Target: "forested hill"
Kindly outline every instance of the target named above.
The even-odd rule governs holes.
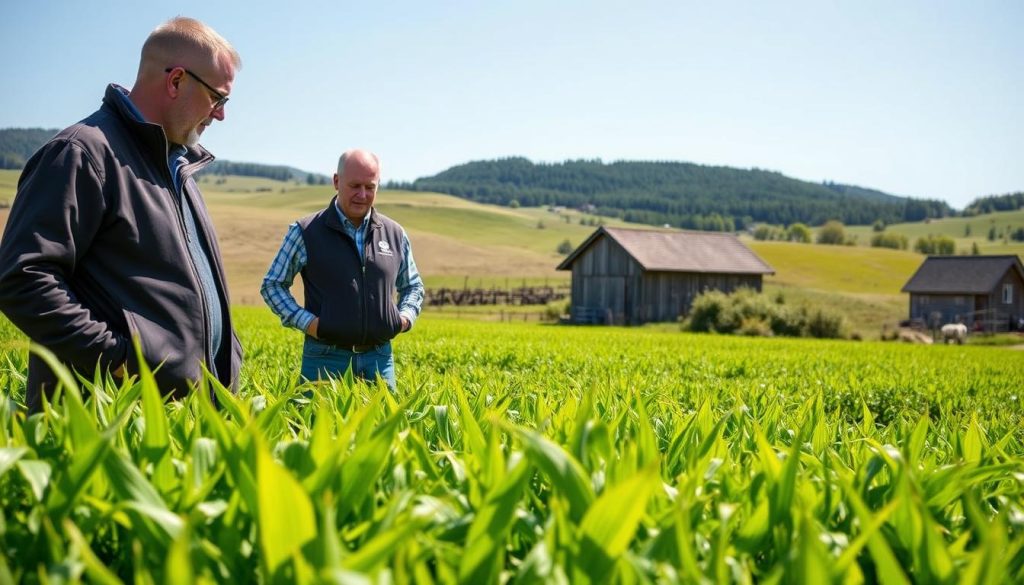
[[[235,162],[218,159],[204,168],[199,174],[245,176],[269,178],[281,181],[298,181],[315,185],[325,185],[330,183],[330,179],[325,175],[310,173],[292,167],[279,165],[269,165],[258,163]]]
[[[442,192],[480,202],[504,205],[558,205],[579,208],[591,205],[598,214],[649,224],[665,224],[692,229],[723,230],[741,229],[754,222],[789,224],[796,222],[819,225],[830,219],[837,219],[849,225],[865,225],[880,220],[891,223],[952,215],[953,211],[945,202],[893,196],[879,191],[832,183],[812,183],[787,177],[778,172],[707,166],[681,162],[622,162],[604,163],[599,160],[582,160],[536,164],[525,158],[515,157],[496,160],[470,162],[402,186],[413,190]]]
[[[218,159],[203,169],[200,174],[249,176],[266,178],[284,181],[298,181],[310,184],[330,184],[330,178],[326,175],[311,173],[287,166],[256,163],[235,162]],[[56,129],[39,129],[8,128],[0,130],[0,169],[21,169],[32,155],[48,140],[60,131]]]
[[[38,148],[59,131],[55,129],[32,128],[28,129],[18,128],[11,128],[7,129],[0,129],[0,169],[22,169],[25,163]]]

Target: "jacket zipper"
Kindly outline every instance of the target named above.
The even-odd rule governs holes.
[[[362,341],[364,345],[367,343],[368,327],[368,305],[366,279],[366,261],[369,250],[368,246],[372,246],[373,236],[372,224],[367,226],[367,234],[369,241],[364,240],[364,251],[360,258],[361,264],[361,283],[362,293],[361,300],[363,304],[362,311],[362,328],[363,332]]]
[[[199,298],[202,313],[203,329],[202,333],[204,352],[208,368],[213,367],[212,353],[209,344],[209,333],[210,327],[208,309],[203,288],[189,244],[192,239],[186,226],[183,207],[185,202],[185,186],[187,177],[184,176],[184,165],[180,165],[178,169],[182,176],[181,189],[177,191],[174,187],[174,176],[171,177],[172,192],[176,193],[178,197],[176,208],[179,220],[179,228],[184,236],[186,243],[186,254],[191,271]],[[216,403],[214,394],[211,388],[211,399]]]

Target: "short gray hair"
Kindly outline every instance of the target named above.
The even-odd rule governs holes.
[[[214,65],[220,55],[228,54],[236,70],[241,68],[241,59],[238,53],[230,43],[214,30],[200,21],[193,18],[178,16],[160,25],[150,33],[142,48],[140,68],[149,63],[157,67],[164,67],[182,64],[169,62],[182,56],[199,60],[207,59]]]

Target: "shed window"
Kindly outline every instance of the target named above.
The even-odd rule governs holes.
[[[1013,283],[1008,283],[1003,286],[1002,302],[1005,304],[1013,304]]]

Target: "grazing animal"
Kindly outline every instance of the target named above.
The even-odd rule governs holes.
[[[942,326],[941,331],[943,342],[947,343],[952,340],[958,344],[962,344],[966,341],[967,333],[967,325],[960,323],[950,323]]]

